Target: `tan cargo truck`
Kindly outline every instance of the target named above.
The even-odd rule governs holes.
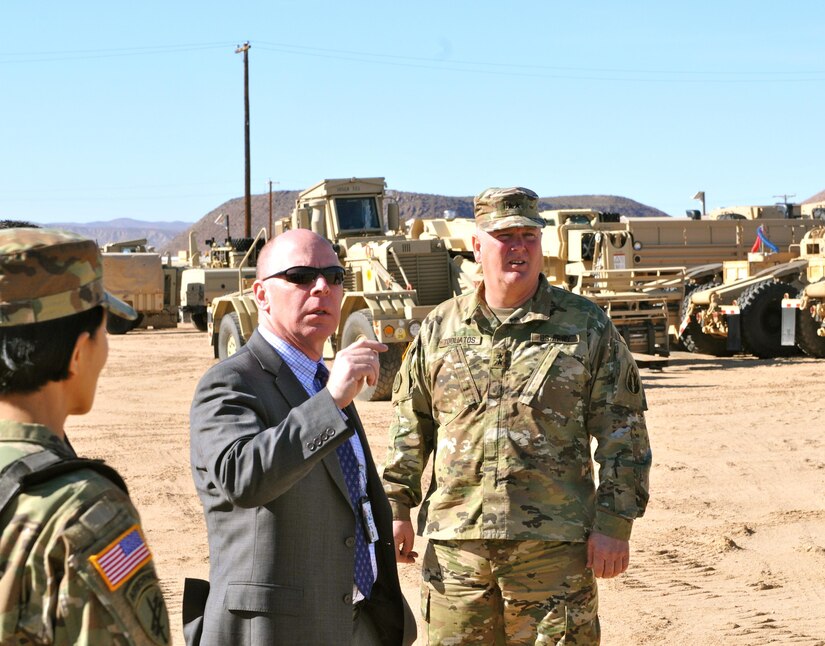
[[[102,249],[105,289],[131,305],[139,315],[136,321],[129,321],[115,317],[107,317],[107,328],[110,334],[123,334],[134,328],[168,328],[177,326],[179,301],[178,294],[181,268],[165,262],[160,254],[156,253],[146,246],[146,239],[140,239],[107,244]]]
[[[198,330],[207,331],[207,308],[214,298],[238,290],[240,271],[243,286],[250,286],[255,276],[258,253],[267,239],[265,233],[255,238],[233,237],[229,236],[228,216],[224,216],[227,220],[227,235],[223,243],[219,243],[213,238],[205,241],[209,248],[205,257],[196,251],[196,246],[190,235],[190,267],[182,271],[180,281],[180,309],[182,321],[193,323]]]
[[[630,253],[621,237],[622,247],[615,255],[614,264],[625,262],[637,269],[683,266],[685,270],[685,297],[679,304],[673,299],[668,300],[671,342],[680,344],[688,350],[706,352],[719,349],[719,340],[702,336],[701,330],[692,323],[679,334],[678,325],[683,319],[688,297],[694,291],[720,285],[723,279],[723,260],[746,260],[758,237],[757,230],[761,227],[765,235],[781,249],[799,243],[807,231],[820,225],[822,212],[809,205],[781,205],[716,209],[703,219],[697,211],[690,211],[690,218],[628,218],[586,209],[578,210],[577,220],[583,223],[589,220],[592,230],[583,229],[578,233],[583,259],[592,257],[597,232],[609,233],[608,240],[614,240],[617,233],[622,233],[629,238]],[[545,213],[551,228],[566,226],[560,220],[565,212],[549,211]]]

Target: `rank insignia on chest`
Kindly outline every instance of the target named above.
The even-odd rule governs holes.
[[[456,336],[440,339],[438,346],[439,348],[458,345],[481,345],[481,337],[473,336]]]

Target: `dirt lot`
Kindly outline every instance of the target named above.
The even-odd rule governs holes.
[[[825,362],[802,358],[765,361],[745,357],[726,359],[676,353],[663,371],[642,370],[650,408],[647,419],[654,454],[649,511],[633,528],[631,565],[626,575],[600,584],[603,644],[687,644],[750,645],[771,643],[825,645],[825,369]],[[176,644],[182,644],[180,601],[184,576],[208,577],[206,529],[188,469],[188,410],[196,382],[213,360],[204,334],[185,327],[166,331],[141,331],[111,338],[110,360],[102,376],[93,413],[69,420],[67,432],[80,454],[105,458],[123,474],[141,514],[166,595]],[[388,402],[358,405],[377,461],[383,462],[390,411]],[[400,566],[406,596],[417,612],[417,566]]]

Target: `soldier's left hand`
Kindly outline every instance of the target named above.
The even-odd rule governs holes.
[[[597,578],[612,578],[622,573],[627,569],[629,562],[629,541],[613,538],[593,531],[588,539],[587,546],[587,567],[593,570],[594,574]]]

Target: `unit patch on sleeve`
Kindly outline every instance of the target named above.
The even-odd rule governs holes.
[[[640,376],[637,369],[632,365],[627,371],[626,382],[625,384],[628,391],[633,394],[636,395],[641,391],[641,383]]]
[[[151,554],[140,530],[139,525],[135,524],[97,554],[90,556],[89,560],[102,577],[110,591],[114,591],[127,581],[145,564],[151,560]]]

